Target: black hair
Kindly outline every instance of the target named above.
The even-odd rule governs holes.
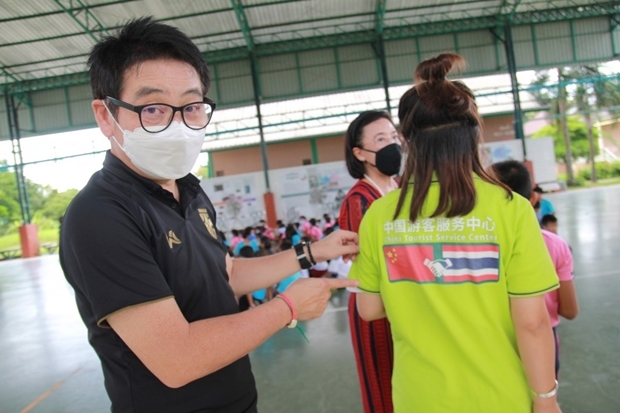
[[[529,200],[532,194],[532,186],[530,172],[524,164],[515,160],[507,160],[490,165],[490,169],[499,180],[514,192]]]
[[[186,63],[193,67],[200,77],[204,96],[210,87],[210,77],[207,65],[201,52],[189,37],[176,28],[154,21],[153,16],[132,19],[113,35],[105,37],[91,49],[90,55],[87,63],[89,70],[90,82],[94,99],[104,99],[108,96],[120,98],[123,87],[122,83],[125,72],[129,69],[144,62],[160,59],[170,59]]]
[[[361,147],[361,143],[364,127],[378,120],[383,118],[393,122],[390,116],[387,112],[379,111],[365,111],[360,114],[352,121],[347,130],[345,137],[345,157],[347,168],[351,176],[356,179],[363,179],[365,172],[365,167],[364,163],[357,159],[353,153],[353,148],[357,147]]]
[[[400,99],[398,113],[403,136],[408,144],[408,155],[400,185],[401,189],[394,217],[399,214],[407,196],[410,196],[409,218],[413,223],[419,216],[433,180],[439,181],[439,197],[436,208],[431,217],[439,216],[443,214],[447,217],[464,216],[471,212],[476,204],[477,195],[474,180],[474,175],[487,182],[504,188],[508,197],[512,196],[511,192],[495,178],[486,172],[479,156],[479,145],[482,141],[481,122],[473,92],[463,83],[445,78],[454,69],[463,69],[466,63],[462,56],[451,53],[445,53],[419,63],[415,73],[416,85],[407,91]],[[408,187],[413,180],[413,190],[411,196]]]
[[[297,231],[294,225],[292,224],[288,224],[286,227],[285,231],[285,235],[287,239],[292,240],[293,236],[297,235]]]
[[[541,194],[545,193],[544,192],[542,188],[540,186],[536,185],[533,190],[535,192]]]
[[[272,246],[270,238],[266,236],[262,236],[261,238],[261,242],[264,249],[269,250],[273,247]]]
[[[239,231],[235,229],[232,229],[231,231],[232,235],[236,237],[237,236],[239,235]]]
[[[315,218],[311,218],[308,222],[313,226],[316,226],[317,220]]]
[[[243,231],[243,238],[247,238],[251,235],[253,228],[251,227],[246,227]]]
[[[250,246],[244,246],[240,249],[239,254],[239,256],[245,258],[251,258],[255,256],[255,254],[253,248]]]
[[[541,217],[541,226],[543,226],[543,227],[550,223],[557,223],[558,221],[554,214],[547,214]]]
[[[280,250],[283,251],[291,249],[293,246],[292,241],[288,239],[283,239],[280,244]]]

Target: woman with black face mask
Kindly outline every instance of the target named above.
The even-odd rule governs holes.
[[[368,111],[360,114],[349,126],[345,139],[345,157],[349,174],[358,180],[345,197],[340,210],[338,224],[340,228],[357,232],[363,216],[373,201],[398,187],[394,177],[400,170],[401,158],[400,136],[387,112]],[[389,323],[386,318],[370,322],[366,322],[359,317],[355,303],[356,293],[351,293],[349,304],[349,317],[353,348],[355,353],[363,404],[365,413],[393,413],[391,394],[391,381],[393,361],[392,340]]]

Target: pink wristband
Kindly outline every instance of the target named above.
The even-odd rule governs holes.
[[[286,325],[289,328],[295,328],[297,324],[297,317],[295,309],[293,304],[291,300],[286,295],[281,293],[276,296],[276,298],[279,298],[283,300],[288,306],[289,307],[292,314],[292,318],[291,322]]]

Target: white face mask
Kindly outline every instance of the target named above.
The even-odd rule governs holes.
[[[164,180],[181,178],[190,173],[200,153],[205,137],[205,129],[195,130],[188,128],[185,124],[174,121],[163,131],[155,133],[149,133],[140,126],[133,131],[125,130],[117,123],[115,118],[110,114],[116,124],[123,132],[124,144],[120,145],[116,139],[112,137],[136,167],[146,175],[152,178]]]

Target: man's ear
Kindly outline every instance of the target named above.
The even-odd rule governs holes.
[[[103,100],[99,99],[94,99],[91,105],[94,113],[95,119],[100,129],[104,136],[109,137],[114,134],[114,130],[115,124],[113,119],[109,112],[106,108]]]
[[[367,161],[366,160],[363,155],[363,151],[359,148],[358,147],[354,147],[352,150],[352,152],[355,158],[361,162],[363,163]]]

